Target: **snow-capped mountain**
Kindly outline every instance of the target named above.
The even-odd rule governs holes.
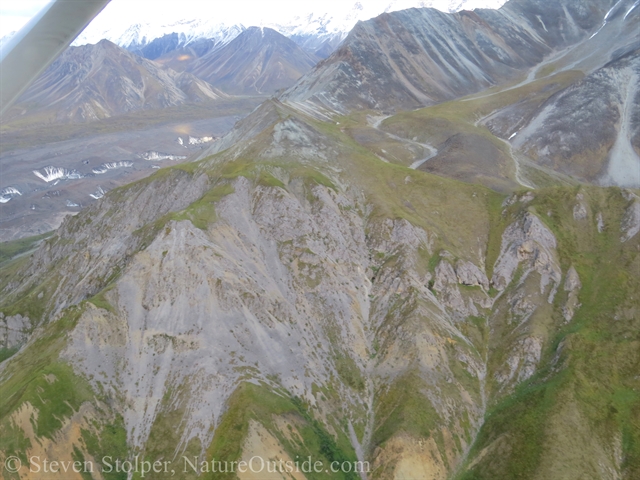
[[[245,30],[244,25],[227,25],[223,23],[218,23],[213,20],[199,19],[184,20],[160,25],[151,23],[136,23],[125,27],[117,26],[105,29],[101,28],[94,28],[92,24],[74,41],[73,45],[94,44],[105,38],[124,48],[132,50],[141,47],[150,43],[155,39],[174,33],[179,34],[181,46],[187,45],[201,38],[213,39],[217,43],[222,45],[228,43]]]
[[[372,18],[380,14],[415,7],[433,7],[445,12],[453,12],[463,9],[486,8],[499,8],[506,0],[369,0],[350,2],[327,2],[309,7],[307,11],[301,10],[290,13],[278,12],[278,18],[270,18],[267,14],[251,25],[271,28],[290,38],[307,50],[321,56],[326,57],[358,22]],[[198,12],[197,16],[191,12],[185,12],[185,18],[162,21],[152,21],[140,22],[139,18],[132,18],[131,8],[123,8],[122,15],[116,15],[115,10],[121,8],[121,4],[114,0],[110,6],[111,9],[98,16],[76,40],[73,45],[96,43],[103,39],[107,39],[120,46],[136,52],[154,40],[173,33],[178,34],[180,41],[176,48],[184,47],[197,40],[205,38],[214,40],[219,47],[225,45],[245,30],[246,21],[236,23],[231,16],[227,21],[221,12]]]

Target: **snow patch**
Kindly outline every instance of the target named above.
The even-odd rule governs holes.
[[[16,196],[21,196],[22,194],[16,188],[12,187],[7,187],[0,191],[0,203],[6,203]]]
[[[56,182],[60,180],[64,180],[68,179],[70,180],[83,178],[83,175],[75,169],[70,170],[62,167],[47,166],[39,170],[33,170],[33,173],[39,178],[43,180],[48,183],[52,182]]]
[[[114,162],[104,163],[97,167],[92,170],[94,174],[103,174],[110,170],[115,170],[113,169],[132,167],[134,164],[130,161],[120,161],[118,162]]]
[[[139,155],[139,157],[145,160],[151,161],[174,160],[183,160],[187,158],[187,156],[176,155],[158,152],[156,151],[148,151]]]
[[[180,145],[185,145],[185,141],[187,145],[201,145],[207,143],[213,142],[216,138],[212,136],[208,136],[198,137],[188,136],[186,140],[179,136],[176,141]]]
[[[197,137],[193,137],[189,136],[188,143],[190,145],[198,145],[211,142],[215,139],[211,136]]]
[[[100,186],[99,186],[96,192],[92,194],[89,194],[89,196],[97,200],[98,199],[102,198],[106,193],[106,191]]]
[[[628,10],[623,18],[623,20],[627,20],[626,19],[633,10],[640,5],[640,0],[639,0],[635,2],[629,10]]]

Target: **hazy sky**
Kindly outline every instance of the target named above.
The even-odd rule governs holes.
[[[354,8],[357,0],[324,0],[318,1],[296,0],[118,0],[113,0],[94,21],[94,29],[99,24],[101,28],[111,24],[162,23],[174,22],[181,19],[190,19],[204,17],[219,18],[220,23],[231,24],[242,24],[246,26],[265,24],[288,20],[300,15],[330,13],[334,15],[346,14]],[[432,6],[445,10],[450,7],[465,3],[465,8],[472,8],[480,6],[498,6],[505,1],[492,0],[360,0],[363,12],[371,17],[376,16],[391,6],[390,10],[398,10],[415,6]],[[50,0],[1,0],[0,5],[0,36],[18,29]]]

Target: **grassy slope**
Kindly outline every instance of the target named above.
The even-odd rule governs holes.
[[[542,367],[534,377],[519,386],[514,394],[500,401],[489,410],[485,423],[469,456],[466,472],[459,476],[460,480],[506,478],[515,479],[544,478],[543,472],[556,478],[599,478],[595,443],[604,444],[613,458],[614,443],[621,441],[622,469],[625,478],[638,478],[640,474],[640,381],[636,373],[640,370],[640,321],[637,296],[640,289],[640,263],[637,237],[626,244],[620,245],[620,221],[626,201],[617,189],[599,189],[595,187],[581,190],[587,197],[593,212],[601,211],[608,220],[605,232],[598,234],[594,221],[576,222],[571,214],[576,194],[574,189],[552,189],[538,195],[532,206],[534,210],[552,213],[540,215],[558,238],[560,258],[565,271],[571,265],[575,266],[583,285],[579,300],[582,305],[569,324],[559,327],[543,355]]]
[[[26,404],[30,404],[35,410],[38,419],[31,419],[37,439],[57,440],[56,436],[65,422],[87,402],[92,403],[98,408],[98,415],[91,420],[91,428],[81,430],[84,445],[75,445],[74,458],[83,462],[86,453],[99,460],[104,455],[112,455],[118,458],[126,458],[128,451],[122,418],[109,411],[102,410],[96,401],[100,401],[103,407],[111,402],[92,389],[86,380],[74,373],[73,368],[58,356],[64,347],[67,333],[73,329],[84,307],[70,307],[60,319],[46,326],[35,341],[9,361],[2,372],[0,402],[0,459],[16,454],[24,465],[28,465],[27,451],[34,446],[22,430],[18,429],[11,417]],[[126,475],[104,474],[106,480],[124,480]],[[19,478],[4,470],[3,479]]]
[[[48,238],[52,233],[50,232],[36,236],[24,238],[17,240],[0,243],[0,266],[14,258],[35,249],[43,239]]]
[[[515,179],[515,169],[511,160],[512,154],[506,143],[493,135],[489,129],[478,122],[485,117],[496,111],[518,102],[525,102],[531,105],[540,105],[553,94],[569,85],[582,77],[581,72],[569,71],[538,80],[516,88],[496,87],[477,95],[444,103],[410,112],[402,112],[383,121],[380,128],[397,136],[429,144],[437,147],[456,134],[466,138],[469,145],[477,145],[479,140],[486,142],[488,152],[491,144],[499,154],[495,155],[488,153],[489,157],[473,159],[477,152],[472,150],[460,152],[459,155],[469,160],[450,165],[450,168],[436,167],[438,174],[473,181],[501,191],[518,188]],[[549,171],[545,171],[529,162],[527,168],[523,170],[529,179],[539,186],[571,183],[568,179]],[[437,157],[432,160],[431,164],[438,163]],[[391,148],[387,146],[387,150],[394,152]],[[405,160],[404,164],[411,163]],[[502,159],[499,163],[498,156]]]
[[[571,210],[576,191],[566,187],[540,191],[532,206],[557,235],[563,270],[575,264],[584,286],[580,299],[582,305],[572,322],[555,333],[556,338],[545,354],[545,368],[512,395],[493,406],[469,458],[469,466],[489,444],[506,435],[509,446],[497,456],[492,454],[470,467],[461,478],[532,478],[549,455],[549,439],[556,425],[551,420],[567,398],[576,400],[590,430],[606,439],[620,432],[629,479],[638,472],[640,455],[638,382],[633,376],[638,370],[638,338],[637,303],[638,279],[632,275],[638,268],[637,239],[621,247],[619,243],[619,225],[624,203],[618,190],[591,188],[587,191],[592,208],[604,212],[608,227],[604,235],[597,234],[594,224],[576,225]],[[346,147],[338,160],[350,177],[364,189],[373,208],[370,218],[403,218],[436,234],[436,250],[443,247],[457,255],[469,255],[478,248],[476,235],[480,232],[488,239],[487,265],[492,265],[498,253],[501,234],[506,225],[500,214],[502,197],[482,187],[461,183],[382,162],[334,124],[313,123],[315,129]],[[260,420],[282,442],[290,456],[309,454],[326,458],[353,458],[353,453],[343,433],[334,438],[317,422],[308,407],[283,392],[270,392],[267,388],[244,383],[231,398],[214,440],[207,450],[209,456],[238,458],[250,418]],[[10,361],[12,377],[4,383],[0,411],[5,431],[11,431],[6,418],[24,401],[36,402],[33,391],[44,368],[53,368],[66,381],[59,383],[64,392],[51,392],[52,408],[62,408],[59,417],[69,413],[59,400],[61,394],[74,400],[74,407],[91,396],[85,383],[56,362],[63,335],[74,323],[60,321],[47,328],[58,328],[57,333],[50,334]],[[214,189],[186,210],[167,216],[188,219],[201,229],[215,219],[215,201],[230,192],[228,181],[241,175],[267,186],[281,186],[280,181],[268,173],[270,167],[287,168],[292,176],[333,187],[332,181],[316,169],[293,162],[259,162],[246,158],[223,164],[210,160],[174,168],[207,169],[216,180]],[[420,397],[407,393],[421,381],[410,378],[379,400],[381,412],[405,398],[403,407],[384,416],[390,420],[377,427],[376,440],[382,443],[399,430],[425,436],[434,421],[420,406]],[[98,436],[85,433],[88,448],[98,451],[110,445],[126,451],[121,423],[116,420]],[[154,426],[154,439],[147,448],[159,457],[170,452],[162,437],[171,431],[171,422],[181,419],[181,411],[167,411],[167,418]],[[292,415],[303,436],[303,444],[290,444],[273,425],[272,416]],[[556,370],[552,360],[563,339],[562,371]],[[52,434],[55,424],[43,427],[42,434]],[[17,446],[6,446],[4,452],[17,451]],[[611,321],[615,311],[621,320]],[[93,303],[102,307],[100,296]]]

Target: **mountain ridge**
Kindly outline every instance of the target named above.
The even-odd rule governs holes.
[[[290,86],[315,65],[318,59],[309,55],[289,39],[270,28],[250,27],[227,44],[211,51],[196,59],[186,67],[187,71],[229,93],[236,94],[272,94],[276,91]]]
[[[367,108],[380,110],[417,108],[473,93],[496,84],[513,80],[555,50],[571,45],[588,36],[599,24],[609,8],[599,7],[601,15],[596,14],[575,1],[549,9],[534,0],[526,2],[508,2],[498,10],[483,10],[450,14],[424,9],[384,14],[370,21],[359,23],[332,56],[322,62],[309,74],[283,95],[283,99],[299,103],[305,102],[342,113],[352,108]],[[556,27],[551,32],[545,31],[547,23]],[[592,1],[590,6],[600,5],[598,1]],[[363,91],[358,81],[367,86]]]
[[[188,73],[177,73],[131,53],[104,39],[95,46],[71,47],[60,56],[34,83],[20,98],[9,114],[8,118],[26,115],[51,115],[58,121],[90,121],[147,108],[163,108],[191,102],[206,102],[226,98],[226,95],[204,81]]]

